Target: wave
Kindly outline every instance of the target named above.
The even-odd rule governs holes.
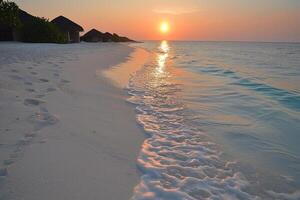
[[[190,108],[185,105],[182,97],[185,86],[172,80],[172,69],[166,69],[165,60],[168,56],[165,51],[161,50],[153,53],[158,57],[158,62],[152,60],[135,74],[130,80],[127,90],[129,95],[128,102],[135,104],[137,122],[145,131],[147,138],[144,142],[137,160],[137,166],[142,174],[140,182],[135,188],[132,200],[166,200],[170,199],[175,200],[226,199],[299,199],[300,197],[297,187],[289,177],[267,175],[253,167],[229,157],[215,141],[205,132],[200,130],[201,126],[191,123]],[[242,77],[237,73],[231,70],[225,70],[218,68],[205,68],[197,69],[204,73],[231,78],[233,84],[250,89],[272,98],[290,108],[299,109],[296,105],[290,103],[284,104],[284,99],[293,96],[298,98],[289,101],[299,101],[297,94],[281,89],[262,84]],[[268,142],[254,136],[248,140],[253,140],[257,143],[262,142],[265,151],[281,151],[271,145],[265,146]],[[227,96],[233,96],[239,98],[240,93],[224,91]],[[291,159],[299,159],[289,152],[283,152],[289,155]],[[246,135],[234,135],[235,139],[248,137]],[[239,123],[228,125],[239,127]],[[265,179],[261,174],[269,177]],[[220,126],[218,123],[213,126]]]
[[[283,89],[274,87],[266,84],[264,83],[257,82],[256,80],[252,80],[249,78],[241,76],[241,75],[234,71],[211,66],[212,67],[197,67],[196,70],[205,73],[217,76],[226,77],[231,79],[231,85],[234,85],[242,87],[253,91],[259,93],[272,99],[275,100],[284,106],[290,109],[293,109],[297,111],[300,111],[300,95],[297,93]]]
[[[176,94],[181,91],[181,85],[171,83],[165,80],[166,77],[157,79],[149,75],[154,70],[151,66],[147,66],[135,75],[130,82],[128,89],[128,93],[130,97],[128,101],[136,105],[137,119],[138,123],[142,126],[149,137],[144,142],[137,162],[137,166],[143,174],[140,183],[135,189],[132,200],[163,199],[184,199],[188,200],[205,199],[258,199],[256,195],[250,194],[244,191],[250,184],[241,172],[238,170],[237,163],[223,159],[223,153],[219,150],[218,145],[211,141],[207,135],[200,131],[189,126],[186,122],[183,113],[186,109]]]
[[[243,191],[243,188],[249,184],[240,172],[234,170],[235,163],[222,159],[222,152],[218,150],[217,145],[209,140],[206,135],[185,125],[184,118],[179,113],[184,109],[179,102],[173,100],[173,104],[169,104],[169,109],[156,102],[161,100],[156,94],[156,98],[145,96],[139,91],[135,93],[135,89],[130,89],[129,92],[132,97],[127,100],[136,105],[138,123],[142,126],[149,136],[145,141],[138,159],[138,167],[143,174],[139,185],[135,189],[133,200],[160,199],[182,199],[191,200],[207,198],[212,199],[255,199],[256,197]]]

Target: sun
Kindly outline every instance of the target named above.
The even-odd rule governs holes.
[[[165,34],[169,32],[170,28],[170,26],[168,22],[161,22],[160,27],[160,32]]]

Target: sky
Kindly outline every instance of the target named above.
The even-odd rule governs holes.
[[[94,27],[103,32],[114,32],[138,40],[190,40],[213,41],[260,41],[293,42],[300,42],[300,0],[126,0],[19,0],[15,0],[19,7],[33,15],[47,18],[51,20],[57,16],[64,15],[82,26],[87,31]],[[166,34],[162,34],[159,30],[159,26],[162,21],[167,21],[170,25],[170,31]]]

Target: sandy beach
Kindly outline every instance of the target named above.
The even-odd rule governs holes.
[[[55,0],[24,1],[0,0],[0,200],[300,200],[300,1],[292,0],[261,1],[257,0],[233,1],[220,0],[212,1],[149,1],[127,1],[117,0],[113,1]]]
[[[0,43],[0,123],[0,199],[49,200],[103,199],[107,200],[130,199],[134,187],[139,181],[139,176],[136,167],[136,161],[140,147],[144,139],[144,134],[135,122],[134,108],[125,101],[126,93],[122,88],[115,87],[108,79],[101,76],[97,72],[119,64],[128,60],[130,55],[134,53],[135,49],[127,45],[113,44],[88,44],[84,43],[66,45],[44,44]]]

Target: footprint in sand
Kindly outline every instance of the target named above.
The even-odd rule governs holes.
[[[29,122],[33,123],[35,126],[34,130],[36,131],[41,129],[47,126],[53,125],[59,122],[59,120],[56,116],[52,115],[45,109],[46,110],[41,109],[40,112],[37,112],[32,115],[28,118]],[[28,135],[27,139],[28,137],[30,140],[30,136],[34,137],[36,135],[32,134],[28,134]]]
[[[25,133],[25,138],[33,138],[37,135],[34,133],[27,133],[26,135]]]
[[[45,83],[50,81],[48,79],[44,79],[42,78],[38,80],[40,80],[40,81]]]
[[[30,88],[27,88],[26,91],[31,92],[35,92],[35,90]]]
[[[47,92],[52,92],[56,91],[56,88],[47,88]]]
[[[35,72],[31,72],[32,75],[37,75],[39,73]]]
[[[61,83],[70,83],[70,81],[63,79],[62,78]]]
[[[11,72],[16,73],[20,72],[19,71],[15,69],[12,69]]]
[[[46,96],[44,94],[40,94],[35,96],[37,98],[42,98]]]
[[[29,106],[38,106],[46,102],[36,99],[25,99],[24,101],[24,105]]]
[[[31,82],[24,82],[25,85],[33,85],[33,83]]]
[[[60,76],[59,73],[54,73],[53,76],[58,77]]]
[[[33,69],[33,67],[27,67],[27,69]],[[36,66],[38,65],[33,65]]]

